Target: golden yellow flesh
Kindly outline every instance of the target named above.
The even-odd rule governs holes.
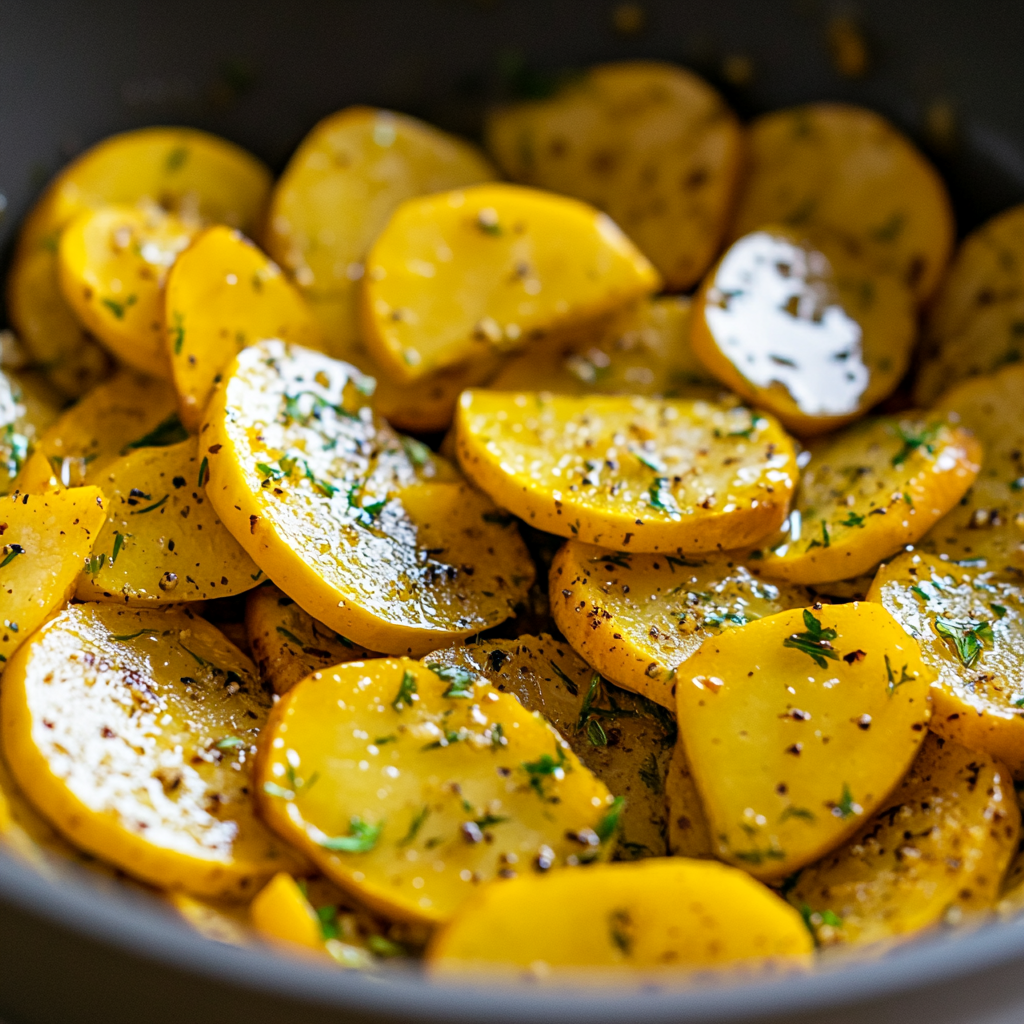
[[[749,166],[732,227],[735,238],[769,223],[828,229],[880,271],[900,278],[922,302],[934,292],[952,249],[955,222],[946,189],[936,170],[902,134],[875,112],[846,104],[818,103],[768,113],[754,120],[749,130]]]
[[[880,569],[868,598],[882,604],[919,643],[923,660],[938,677],[932,688],[933,715],[931,729],[945,738],[988,753],[1008,766],[1019,777],[1024,777],[1024,590],[1019,574],[1006,575],[980,568],[967,568],[920,553],[906,553]]]
[[[344,109],[320,121],[301,142],[272,193],[264,239],[267,250],[305,293],[330,297],[336,307],[336,344],[343,345],[358,337],[357,297],[367,252],[400,202],[415,196],[440,192],[493,179],[497,174],[482,153],[472,145],[416,119],[389,111],[357,106]],[[349,357],[331,349],[332,356]]]
[[[108,468],[121,457],[140,448],[182,440],[187,436],[178,419],[174,392],[168,382],[121,369],[107,380],[97,385],[64,412],[42,435],[37,447],[50,461],[58,478],[67,487],[104,483]]]
[[[982,448],[969,432],[950,425],[938,414],[910,413],[865,421],[833,437],[813,443],[797,489],[793,510],[780,535],[770,539],[762,550],[758,568],[767,577],[807,584],[821,584],[858,576],[920,538],[960,500],[975,479],[982,461]]]
[[[396,211],[368,254],[361,304],[363,334],[368,351],[386,371],[400,380],[413,381],[432,371],[522,347],[529,341],[591,321],[659,288],[660,280],[655,269],[606,215],[578,201],[512,185],[494,183],[406,201]]]
[[[246,346],[270,337],[313,348],[322,348],[321,332],[298,291],[282,274],[278,267],[238,232],[221,226],[207,230],[174,265],[168,278],[164,298],[165,350],[169,359],[181,417],[188,429],[196,431],[201,423],[210,395],[238,352]]]
[[[163,289],[169,270],[181,252],[191,243],[200,226],[198,221],[169,214],[156,206],[106,206],[80,213],[62,232],[58,249],[58,270],[62,294],[82,324],[121,361],[144,373],[168,378],[169,368],[163,337]]]
[[[56,475],[54,467],[41,450],[36,450],[25,460],[18,475],[11,485],[11,491],[19,491],[23,494],[39,494],[62,491],[66,489]]]
[[[692,342],[694,353],[719,380],[748,400],[776,414],[788,428],[805,435],[821,433],[855,419],[894,390],[907,369],[917,329],[911,292],[894,278],[878,272],[842,250],[833,240],[777,226],[751,232],[733,243],[703,283],[694,304]]]
[[[542,338],[508,361],[488,385],[491,389],[508,391],[541,390],[570,395],[603,394],[630,394],[671,397],[691,397],[698,389],[709,396],[722,389],[692,353],[690,341],[691,300],[675,295],[641,300],[598,325],[582,329],[558,340]]]
[[[612,681],[675,710],[675,679],[680,666],[708,639],[738,625],[809,603],[810,595],[805,589],[786,585],[779,586],[759,580],[738,558],[718,554],[701,558],[672,555],[616,552],[569,540],[554,557],[549,578],[551,614],[559,628],[580,655]]]
[[[442,976],[521,973],[525,970],[541,981],[552,971],[601,967],[603,973],[585,976],[588,985],[622,982],[625,971],[690,970],[733,967],[784,969],[805,966],[814,945],[798,913],[748,875],[722,864],[684,859],[652,859],[641,863],[604,865],[493,883],[477,895],[453,921],[436,934],[426,954],[431,973]]]
[[[717,856],[763,878],[782,878],[839,845],[878,809],[909,766],[925,736],[929,715],[929,687],[935,674],[923,661],[917,644],[880,605],[864,602],[786,611],[728,631],[706,642],[685,664],[676,681],[680,735],[708,818]]]
[[[490,682],[497,689],[514,695],[526,709],[540,713],[556,728],[585,766],[603,781],[614,795],[625,799],[615,857],[628,860],[667,854],[665,777],[676,733],[673,717],[662,709],[608,685],[569,646],[546,635],[535,636],[523,635],[514,640],[495,640],[441,650],[423,657],[424,663],[460,667]]]
[[[60,233],[78,213],[110,204],[135,204],[143,201],[183,215],[252,231],[263,213],[272,181],[267,167],[239,147],[201,131],[185,128],[148,128],[112,136],[87,151],[57,175],[23,225],[8,282],[8,310],[19,335],[36,362],[44,366],[57,387],[68,397],[77,397],[102,378],[106,369],[106,354],[83,331],[60,293],[57,256]]]
[[[498,503],[540,530],[611,548],[644,551],[702,552],[741,547],[764,537],[784,521],[797,474],[793,444],[775,421],[734,403],[699,400],[657,400],[625,396],[568,396],[471,390],[461,396],[456,421],[458,457],[464,473]]]
[[[14,488],[14,482],[38,445],[40,436],[58,416],[58,404],[48,387],[34,374],[0,369],[0,497]]]
[[[929,316],[925,342],[914,390],[915,401],[923,405],[929,404],[956,380],[993,371],[1006,364],[1020,361],[1024,355],[1024,254],[1024,205],[1018,205],[992,218],[963,241],[951,265]]]
[[[743,137],[739,122],[714,89],[697,76],[681,68],[648,60],[599,65],[550,99],[515,104],[492,112],[487,125],[487,143],[500,166],[515,181],[580,198],[607,212],[654,263],[672,290],[687,290],[695,284],[714,257],[727,227],[743,157]]]
[[[802,872],[787,899],[805,909],[820,944],[871,943],[944,923],[957,924],[965,913],[988,911],[996,901],[1008,865],[1017,848],[1021,817],[1008,770],[991,756],[929,735],[911,769],[882,811],[844,845]]]
[[[973,561],[995,570],[1024,567],[1024,421],[1021,417],[1021,396],[1024,392],[1024,365],[1010,365],[991,375],[976,377],[956,385],[943,395],[933,410],[934,414],[972,432],[982,447],[982,469],[965,498],[920,541],[919,548],[930,553],[948,555],[953,561]]]
[[[324,944],[320,923],[312,906],[292,876],[285,872],[278,872],[253,900],[249,910],[251,925],[263,938],[323,953]]]
[[[107,498],[108,518],[92,549],[92,556],[77,582],[76,597],[81,600],[111,600],[126,603],[165,603],[211,599],[239,594],[256,586],[261,572],[222,524],[203,490],[207,474],[196,448],[195,437],[172,446],[137,449],[108,466],[99,481]]]
[[[0,498],[0,675],[15,651],[46,619],[66,601],[107,515],[102,492],[93,486],[60,493],[37,494],[17,493]]]
[[[252,592],[246,603],[245,626],[247,638],[261,677],[278,694],[282,694],[311,673],[347,661],[362,660],[375,655],[337,633],[305,612],[297,603],[272,584],[267,583]]]
[[[265,818],[277,832],[307,853],[327,875],[373,909],[398,918],[434,922],[447,921],[481,884],[499,875],[542,870],[602,854],[618,815],[605,786],[592,775],[544,721],[507,696],[463,673],[445,678],[409,658],[350,663],[311,676],[290,690],[276,705],[262,743],[258,774],[260,804]]]
[[[78,398],[109,374],[111,360],[104,348],[88,335],[61,294],[58,275],[57,250],[59,233],[55,231],[41,241],[31,242],[23,241],[19,246],[7,276],[6,305],[10,320],[33,363],[39,367],[63,399]]]
[[[509,617],[533,580],[533,566],[512,522],[459,477],[454,468],[418,443],[395,434],[367,405],[368,381],[352,367],[304,349],[274,341],[261,343],[241,352],[211,404],[199,447],[209,455],[209,496],[221,519],[268,577],[310,614],[334,630],[371,650],[417,654],[495,625]]]
[[[70,605],[33,635],[7,664],[0,702],[4,747],[16,779],[32,801],[70,841],[143,881],[200,895],[242,897],[253,894],[275,871],[296,869],[302,862],[254,817],[250,774],[257,737],[272,703],[258,682],[251,662],[208,623],[186,612],[136,610],[103,604]]]

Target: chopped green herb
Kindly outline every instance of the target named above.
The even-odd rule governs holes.
[[[511,819],[506,816],[499,816],[487,814],[474,820],[474,824],[482,830],[507,822]]]
[[[443,696],[449,698],[471,698],[474,694],[474,689],[477,677],[463,668],[455,666],[443,666],[437,663],[429,663],[426,667],[442,679],[450,684]]]
[[[578,695],[578,686],[557,664],[554,660],[549,659],[549,663],[557,676],[562,680],[566,687],[573,696]]]
[[[741,626],[747,624],[750,620],[742,613],[714,611],[706,614],[703,621],[705,625],[716,627],[721,627],[728,624]]]
[[[993,634],[989,621],[961,620],[952,620],[940,616],[935,619],[935,631],[943,638],[953,642],[957,654],[962,664],[968,668],[974,665],[982,653],[984,641],[993,642]]]
[[[822,669],[828,668],[826,659],[838,660],[839,654],[832,648],[831,641],[836,639],[838,634],[832,627],[822,628],[821,622],[806,608],[803,613],[803,620],[808,629],[804,632],[794,633],[783,641],[783,646],[801,651],[809,656]]]
[[[115,564],[124,542],[124,537],[121,533],[116,531],[114,537],[113,552],[111,558],[111,565]]]
[[[865,525],[866,517],[850,511],[845,519],[840,521],[840,525],[851,527],[863,528]]]
[[[90,575],[95,576],[103,567],[106,560],[106,556],[102,554],[91,554],[85,561],[85,571]],[[11,560],[11,556],[8,556],[3,563],[0,563],[0,568],[2,568]]]
[[[445,730],[442,738],[425,745],[421,749],[425,751],[445,748],[453,744],[463,741],[470,734],[465,730],[461,728],[458,730]]]
[[[655,754],[652,751],[642,763],[638,771],[638,775],[647,788],[657,795],[663,793],[663,781],[662,777]]]
[[[623,552],[609,552],[604,555],[591,558],[591,563],[607,563],[612,564],[624,569],[631,569],[630,557],[629,553]]]
[[[637,449],[632,452],[642,464],[653,471],[660,474],[665,472],[665,466],[657,457],[641,449]]]
[[[620,826],[621,818],[625,805],[625,799],[621,796],[615,797],[608,809],[594,829],[601,843],[605,843],[615,835]]]
[[[401,847],[407,846],[413,842],[428,816],[430,812],[430,807],[425,805],[413,818],[406,834],[397,844]]]
[[[300,649],[304,646],[297,636],[286,628],[282,626],[277,626],[275,631],[287,640],[297,645]]]
[[[166,447],[187,440],[189,435],[182,424],[177,413],[173,413],[143,436],[125,445],[121,452],[122,456],[131,450],[149,447]]]
[[[164,495],[161,499],[144,508],[130,511],[130,514],[145,514],[161,508],[168,500],[169,495]]]
[[[366,941],[368,948],[377,956],[383,958],[392,958],[406,955],[406,949],[401,944],[388,939],[380,934],[373,934],[368,937]]]
[[[597,747],[604,747],[608,745],[608,737],[603,727],[598,719],[591,719],[587,725],[587,737],[592,746]]]
[[[291,800],[295,799],[295,793],[271,781],[266,781],[263,785],[263,790],[266,794],[280,799]]]
[[[184,164],[188,156],[188,149],[184,146],[176,146],[170,150],[165,162],[165,168],[168,173],[172,173],[180,169]]]
[[[892,467],[897,467],[903,464],[915,451],[922,449],[930,455],[934,454],[934,441],[941,427],[941,423],[934,423],[925,428],[918,434],[907,433],[901,425],[897,428],[903,447],[891,460]]]
[[[1001,604],[991,603],[990,606],[997,619],[1000,619],[1006,616],[1007,612],[1007,608]]]
[[[583,728],[592,709],[594,702],[598,699],[599,695],[602,678],[598,673],[594,673],[591,678],[587,693],[582,704],[579,716],[577,720],[576,731],[578,732]]]
[[[432,453],[428,446],[414,438],[406,436],[401,436],[401,443],[403,450],[408,458],[416,467],[420,468],[428,464],[432,458]]]
[[[816,820],[813,812],[806,808],[792,806],[788,806],[783,811],[779,819],[780,823],[792,818],[796,818],[809,821]]]
[[[350,829],[348,835],[339,837],[329,837],[318,842],[321,847],[332,852],[363,853],[371,851],[377,843],[383,828],[383,820],[375,825],[370,825],[357,816],[353,816],[350,820]]]
[[[230,735],[218,740],[214,745],[215,749],[225,752],[238,749],[246,746],[245,741],[236,736]]]
[[[124,317],[126,310],[132,306],[137,302],[137,296],[131,294],[123,302],[112,298],[102,298],[101,303],[110,310],[119,321]]]
[[[664,557],[669,566],[673,574],[675,567],[688,568],[695,568],[704,566],[707,563],[700,561],[693,561],[685,558],[669,555],[665,555]]]
[[[681,517],[681,512],[669,487],[669,480],[665,477],[657,477],[649,489],[649,503],[651,507],[668,514],[670,518],[677,519]]]
[[[208,459],[205,455],[201,462],[197,482],[197,488],[203,488],[205,482],[208,478]]]
[[[808,545],[807,549],[808,551],[816,547],[830,548],[830,535],[825,520],[821,521],[822,540],[812,539]]]
[[[28,456],[29,442],[27,437],[15,431],[13,424],[8,424],[4,430],[3,443],[10,450],[6,460],[6,467],[8,475],[12,478],[16,477]]]
[[[144,635],[158,635],[158,631],[153,629],[141,629],[133,633],[118,635],[111,635],[109,639],[116,641],[123,642],[132,640]]]
[[[495,723],[491,728],[491,744],[492,748],[496,749],[507,745],[507,741],[504,735],[503,726],[499,723]]]
[[[748,851],[735,851],[734,856],[738,859],[744,862],[759,865],[769,860],[782,860],[786,856],[783,850],[773,847],[762,850],[755,847]]]
[[[416,676],[411,672],[406,670],[404,674],[396,696],[390,704],[395,710],[400,712],[405,707],[411,707],[414,696],[417,692]]]
[[[172,314],[172,319],[169,331],[174,354],[179,356],[183,347],[185,332],[183,324],[183,315],[179,312],[175,310]]]
[[[928,602],[931,597],[920,585],[914,585],[910,587],[911,592],[918,596],[922,601]]]
[[[544,797],[544,780],[549,777],[560,779],[564,777],[566,760],[565,753],[560,745],[556,749],[557,758],[545,753],[535,761],[522,763],[521,767],[529,775],[529,783],[539,796]]]
[[[632,920],[628,911],[624,909],[617,909],[609,912],[609,933],[612,943],[626,956],[632,955],[633,939],[628,930],[632,925]]]
[[[4,568],[12,562],[17,557],[26,553],[22,545],[15,543],[11,543],[3,547],[4,558],[0,563],[0,569]],[[102,566],[102,560],[103,556],[100,556]]]
[[[845,819],[856,813],[860,813],[860,808],[855,803],[848,784],[844,782],[840,800],[832,809],[833,814],[838,817]]]
[[[900,679],[896,679],[887,654],[884,657],[888,677],[887,692],[890,697],[895,693],[899,686],[916,679],[916,675],[907,673],[907,664],[902,665]]]

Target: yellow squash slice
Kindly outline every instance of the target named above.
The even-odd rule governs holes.
[[[942,923],[957,924],[965,914],[990,910],[997,898],[1008,865],[1017,848],[1021,818],[1008,770],[991,756],[930,735],[905,779],[880,812],[846,844],[802,872],[787,898],[804,912],[820,944],[867,943],[910,934]]]
[[[738,120],[712,86],[683,68],[649,60],[598,65],[550,99],[515,104],[492,112],[487,125],[487,145],[502,168],[513,180],[580,198],[607,212],[645,252],[674,291],[692,288],[713,259],[727,227],[743,157],[743,136]]]
[[[690,299],[677,296],[664,296],[638,302],[599,326],[587,328],[561,340],[543,339],[510,359],[488,385],[492,390],[541,390],[570,395],[603,394],[631,394],[670,397],[690,397],[698,393],[711,396],[722,389],[692,353],[690,341]]]
[[[38,449],[47,457],[64,486],[75,487],[88,483],[103,484],[109,467],[122,456],[140,448],[183,441],[187,436],[175,411],[176,400],[173,388],[166,381],[142,375],[130,370],[121,370],[105,381],[97,385],[64,412],[39,440]]]
[[[196,451],[196,440],[191,438],[176,445],[139,448],[108,466],[101,481],[107,499],[108,517],[76,586],[76,598],[89,601],[115,601],[131,604],[159,604],[227,597],[256,587],[261,572],[221,522],[205,494],[206,466]]]
[[[19,491],[23,494],[39,494],[62,491],[66,489],[57,476],[54,467],[41,450],[36,450],[25,461],[11,488],[12,491]]]
[[[251,662],[208,623],[185,612],[124,609],[106,603],[69,606],[30,638],[7,664],[0,701],[4,747],[17,782],[48,819],[75,844],[149,884],[202,896],[247,897],[279,870],[301,870],[301,858],[275,838],[254,815],[251,773],[256,739],[270,709],[270,699],[260,686]]]
[[[513,524],[484,496],[470,488],[447,462],[433,455],[423,444],[396,435],[367,405],[371,383],[352,367],[307,350],[268,340],[242,351],[211,403],[199,448],[209,455],[210,484],[206,490],[221,519],[264,572],[305,610],[335,631],[373,651],[418,654],[495,625],[511,616],[533,579],[533,566]]]
[[[324,952],[324,941],[320,922],[313,907],[294,878],[286,872],[278,872],[254,898],[249,909],[251,923],[260,936],[275,942],[320,953]]]
[[[170,268],[179,255],[191,242],[200,227],[198,221],[180,218],[157,207],[108,206],[78,214],[61,234],[58,253],[58,266],[62,294],[82,324],[122,362],[152,376],[170,377],[170,370],[164,340],[163,288]]]
[[[368,651],[332,630],[308,614],[293,600],[269,582],[253,591],[246,602],[245,623],[246,635],[262,679],[270,685],[276,694],[283,694],[309,674],[343,662],[375,657],[374,653]]]
[[[735,403],[698,400],[657,400],[625,396],[572,396],[471,390],[461,396],[456,422],[458,459],[465,473],[498,503],[538,529],[606,547],[634,551],[702,552],[743,547],[767,535],[784,521],[797,474],[793,444],[776,422]]]
[[[61,294],[57,266],[58,232],[33,246],[20,245],[7,276],[6,304],[9,317],[33,362],[64,399],[78,398],[108,375],[111,363],[108,353],[86,332]]]
[[[440,976],[524,973],[538,980],[573,969],[600,968],[600,972],[586,975],[588,985],[622,983],[628,971],[679,972],[727,968],[782,970],[809,966],[813,943],[798,913],[746,874],[721,864],[685,859],[655,859],[633,864],[615,864],[563,871],[545,877],[529,876],[486,886],[433,940],[426,955],[430,972]]]
[[[639,554],[607,550],[571,540],[556,555],[550,571],[550,602],[553,619],[577,652],[609,680],[674,710],[677,672],[682,664],[708,639],[738,625],[809,603],[812,597],[804,588],[762,582],[740,561],[725,554],[701,558],[659,554]]]
[[[708,819],[717,857],[765,879],[784,877],[841,844],[876,811],[906,771],[925,737],[930,712],[928,691],[935,674],[923,661],[916,643],[879,604],[865,602],[788,611],[730,630],[709,641],[686,662],[677,682],[679,731]]]
[[[331,355],[350,359],[343,347],[358,338],[357,294],[367,252],[397,206],[405,199],[493,180],[497,173],[477,147],[414,118],[384,110],[355,106],[340,111],[320,121],[301,142],[273,191],[263,240],[269,253],[305,293],[329,299],[334,307]]]
[[[964,567],[920,553],[905,553],[880,570],[868,598],[882,604],[919,643],[923,659],[938,676],[932,690],[933,714],[931,730],[975,750],[986,751],[1009,767],[1018,778],[1024,778],[1024,592],[1019,575],[1008,576],[981,568]]]
[[[15,651],[46,619],[66,601],[101,529],[107,514],[102,492],[93,486],[60,493],[39,494],[17,493],[0,498],[0,674]]]
[[[1022,361],[1024,353],[1024,205],[1018,205],[994,217],[964,240],[939,291],[930,315],[914,392],[915,400],[922,405],[930,404],[956,380],[991,372],[1006,364]]]
[[[35,374],[0,369],[0,496],[7,493],[15,487],[14,482],[38,445],[41,434],[51,425],[58,415],[58,405],[46,384]]]
[[[214,227],[205,232],[175,264],[168,278],[164,299],[164,318],[167,351],[182,420],[189,429],[197,430],[214,387],[241,348],[268,337],[314,348],[322,348],[320,330],[297,290],[282,274],[278,267],[238,232],[224,227]]]
[[[655,269],[606,215],[578,201],[512,185],[494,183],[403,202],[369,252],[362,296],[362,323],[366,346],[385,371],[399,380],[413,381],[437,369],[489,358],[491,354],[523,347],[528,341],[587,323],[659,288],[660,280]]]
[[[819,434],[854,420],[892,392],[907,369],[916,335],[916,321],[911,292],[893,276],[876,271],[825,236],[812,236],[793,228],[770,227],[752,232],[735,241],[704,281],[693,308],[692,349],[712,374],[744,398],[776,414],[786,426],[801,435]]]
[[[793,509],[781,535],[768,541],[758,568],[768,577],[808,584],[821,584],[858,576],[925,535],[934,524],[956,506],[974,480],[981,465],[982,448],[969,432],[946,423],[939,414],[907,413],[900,416],[868,420],[830,438],[813,443],[797,491]]]
[[[327,876],[371,908],[397,918],[435,923],[449,920],[480,884],[500,875],[539,871],[603,855],[617,824],[620,806],[543,719],[524,709],[517,700],[456,670],[434,670],[407,658],[350,663],[307,677],[276,704],[263,738],[257,772],[261,807],[268,824],[312,858]]]
[[[235,145],[207,133],[187,128],[148,128],[112,136],[85,152],[57,175],[24,223],[8,280],[7,300],[10,317],[31,355],[66,396],[77,397],[102,378],[108,365],[104,351],[85,333],[60,293],[57,256],[60,233],[78,213],[110,204],[156,203],[167,210],[252,231],[262,216],[271,185],[270,172],[261,162]]]
[[[523,635],[514,640],[496,640],[449,648],[424,656],[423,663],[466,670],[517,697],[524,708],[541,713],[564,738],[583,764],[608,786],[611,793],[625,799],[615,856],[619,860],[667,854],[665,779],[677,729],[673,717],[658,706],[610,686],[566,644],[545,635]]]
[[[858,252],[880,271],[899,277],[922,302],[934,292],[951,252],[955,231],[951,204],[938,172],[907,139],[880,115],[860,107],[831,103],[816,103],[770,113],[757,118],[749,128],[749,167],[733,226],[734,238],[767,224],[825,228],[839,235],[850,249]]]
[[[945,555],[954,560],[986,565],[991,569],[1024,568],[1024,420],[1021,416],[1021,397],[1024,392],[1024,365],[1010,365],[991,375],[976,377],[954,386],[942,396],[932,412],[972,432],[983,447],[982,469],[966,497],[922,539],[919,546],[927,552]]]

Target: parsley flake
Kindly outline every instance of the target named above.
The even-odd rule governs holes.
[[[830,627],[823,628],[820,621],[806,608],[803,612],[803,620],[807,628],[805,632],[795,633],[783,640],[783,646],[801,651],[809,656],[822,669],[828,668],[826,659],[839,660],[839,654],[833,648],[831,642],[837,638],[837,631]]]
[[[337,837],[326,837],[318,843],[321,847],[332,852],[361,853],[369,852],[376,846],[383,828],[383,820],[375,825],[370,825],[357,816],[353,816],[350,820],[350,827],[348,835]]]

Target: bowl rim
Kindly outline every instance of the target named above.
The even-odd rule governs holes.
[[[148,894],[121,886],[109,890],[76,877],[77,871],[61,874],[60,884],[0,847],[0,900],[73,933],[153,962],[300,1004],[397,1017],[404,1020],[453,1024],[480,1020],[540,1024],[556,1017],[602,1024],[629,1019],[654,1024],[692,1020],[723,1021],[851,1006],[896,993],[907,993],[936,982],[948,983],[983,969],[993,969],[1024,956],[1024,918],[988,923],[967,934],[950,930],[894,948],[881,958],[841,962],[807,972],[727,984],[660,987],[650,985],[588,988],[573,984],[532,987],[490,979],[475,983],[437,982],[414,970],[365,973],[278,954],[268,947],[235,947],[203,936]]]

